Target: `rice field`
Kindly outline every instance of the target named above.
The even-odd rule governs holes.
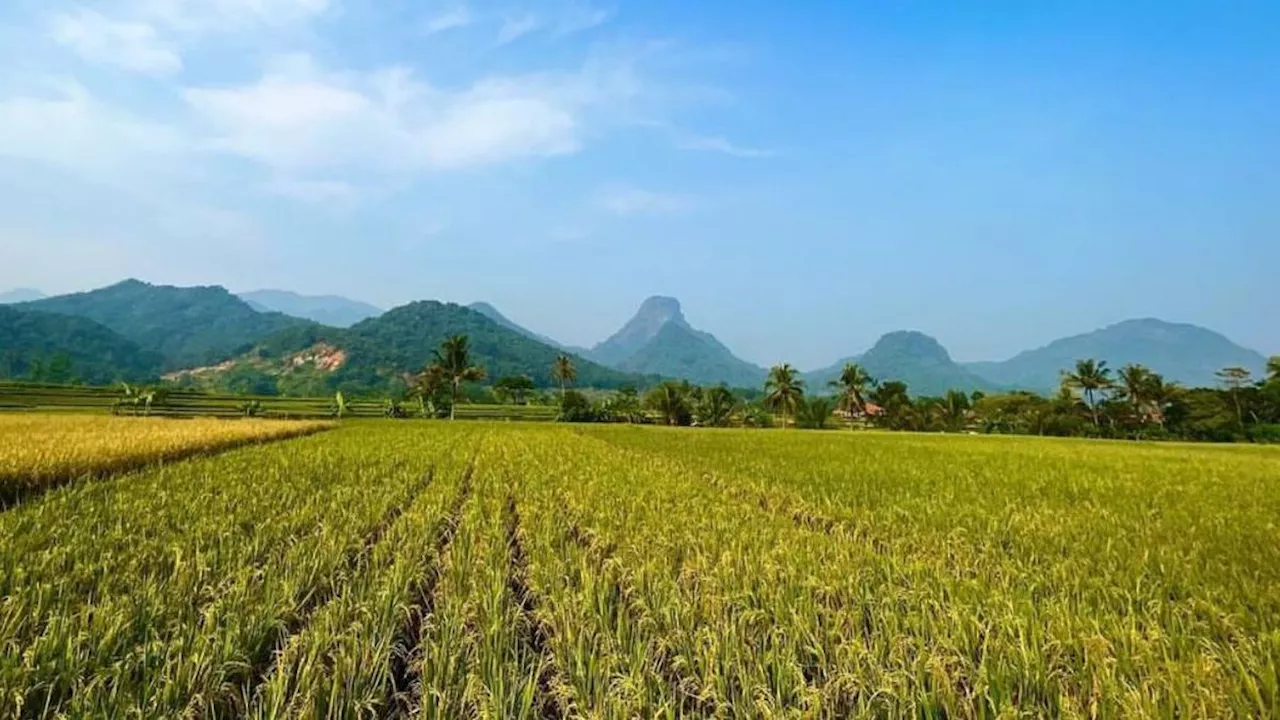
[[[1275,449],[852,432],[726,431],[636,427],[362,421],[325,432],[73,483],[0,511],[0,717],[403,718],[1278,717],[1280,706],[1280,453]],[[37,474],[42,466],[17,453],[25,441],[0,445],[3,467]],[[65,418],[56,421],[98,424],[97,433],[128,432],[109,418]],[[29,444],[48,442],[55,428],[31,426]]]
[[[332,427],[332,423],[267,421],[261,422],[240,422],[209,419],[191,419],[131,418],[35,414],[31,415],[0,415],[0,508],[11,504],[25,496],[45,491],[59,484],[87,477],[107,475],[202,453],[215,452],[239,445],[301,435]]]

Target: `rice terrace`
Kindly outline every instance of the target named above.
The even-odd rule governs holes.
[[[1280,713],[1280,448],[989,436],[461,422],[198,420],[24,414],[0,418],[0,476],[18,502],[1,513],[0,700],[4,717],[491,717],[496,718],[783,717],[1273,717]],[[71,432],[77,441],[44,444]]]

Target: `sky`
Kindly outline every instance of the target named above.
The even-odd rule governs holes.
[[[678,296],[691,323],[714,334],[748,361],[817,367],[866,349],[884,332],[910,328],[934,335],[958,360],[1001,359],[1058,338],[1139,316],[1202,324],[1263,353],[1280,352],[1280,2],[1013,2],[767,2],[395,0],[10,0],[0,7],[0,285],[67,293],[134,277],[158,283],[340,294],[388,307],[419,299],[490,302],[519,323],[570,344],[591,345],[618,329],[649,294]]]

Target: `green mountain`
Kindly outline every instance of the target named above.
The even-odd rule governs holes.
[[[713,336],[678,322],[668,322],[660,327],[657,333],[633,354],[618,364],[619,369],[636,372],[685,379],[698,384],[712,384],[725,383],[732,387],[758,387],[764,382],[766,371],[738,358]]]
[[[1001,385],[1045,392],[1054,390],[1060,384],[1061,371],[1074,367],[1076,360],[1091,358],[1104,361],[1114,370],[1131,363],[1142,364],[1172,380],[1188,386],[1212,387],[1218,384],[1214,372],[1227,366],[1241,366],[1253,371],[1257,378],[1263,374],[1267,360],[1260,353],[1241,347],[1220,334],[1195,325],[1174,323],[1149,318],[1129,320],[1092,332],[1060,339],[1038,349],[1023,352],[1006,361],[970,363],[965,366],[976,374]]]
[[[313,296],[303,295],[288,291],[265,289],[241,293],[237,295],[258,312],[276,312],[333,327],[346,328],[365,319],[382,314],[382,310],[370,304],[334,295]]]
[[[685,379],[702,384],[726,383],[736,387],[755,387],[763,382],[766,371],[737,357],[711,334],[692,328],[684,317],[679,301],[673,297],[653,296],[644,301],[635,315],[617,332],[591,350],[590,357],[603,364],[627,371]]]
[[[147,350],[152,350],[163,355],[165,370],[213,364],[244,352],[268,335],[311,323],[277,313],[260,313],[222,287],[178,287],[154,285],[131,279],[103,288],[87,292],[58,296],[21,304],[17,308],[83,317],[96,321]]]
[[[46,380],[52,382],[80,381],[95,384],[106,384],[120,380],[141,381],[158,377],[162,359],[157,353],[147,351],[101,324],[85,318],[0,306],[0,378]]]
[[[505,316],[492,305],[486,302],[479,301],[469,304],[468,308],[485,316],[502,326],[548,346],[569,350],[566,346],[546,336],[530,330],[516,323]]]
[[[47,296],[39,290],[28,288],[16,288],[8,291],[0,292],[0,304],[10,304],[33,301],[42,299]]]
[[[367,380],[407,372],[416,372],[430,362],[433,352],[447,336],[459,334],[467,335],[477,364],[484,368],[490,378],[521,374],[528,375],[540,386],[554,386],[551,369],[556,358],[562,351],[502,325],[471,308],[432,301],[420,301],[393,309],[379,317],[363,321],[348,330],[337,345],[348,352],[348,360],[339,374],[344,377]],[[582,358],[575,358],[578,386],[611,387],[645,382],[644,378],[604,367]]]
[[[313,325],[291,327],[263,339],[251,351],[215,369],[204,368],[172,375],[173,380],[236,390],[249,387],[260,393],[278,391],[294,394],[321,394],[336,389],[385,392],[402,383],[407,375],[419,372],[434,359],[432,353],[446,337],[458,334],[469,336],[474,363],[484,368],[490,381],[506,375],[528,375],[542,388],[556,385],[550,371],[557,356],[564,352],[504,326],[468,307],[422,300],[394,309],[345,329]],[[629,384],[644,386],[658,379],[619,371],[575,357],[578,387],[614,388]]]
[[[806,374],[805,378],[811,392],[824,391],[830,381],[837,379],[845,362],[854,361],[863,366],[873,378],[879,381],[897,380],[906,383],[911,394],[917,396],[939,396],[952,389],[970,392],[977,390],[990,391],[997,385],[976,375],[953,361],[944,347],[932,337],[916,331],[895,331],[882,336],[872,348],[865,353],[832,366]]]

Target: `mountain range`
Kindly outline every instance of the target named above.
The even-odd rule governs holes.
[[[665,378],[759,389],[767,370],[737,357],[711,333],[692,327],[675,297],[649,297],[617,332],[589,349],[575,348],[516,324],[487,302],[463,306],[432,301],[415,302],[387,311],[335,296],[312,297],[281,291],[256,291],[238,296],[218,286],[180,288],[128,280],[98,290],[17,302],[0,308],[0,377],[20,376],[61,353],[71,360],[76,376],[92,383],[166,377],[204,381],[232,377],[246,380],[248,387],[317,392],[339,388],[385,390],[430,362],[432,350],[448,335],[468,334],[475,357],[491,378],[515,374],[530,375],[540,386],[554,385],[549,369],[558,353],[575,355],[579,386],[607,388],[628,385],[646,386]],[[935,339],[915,330],[887,333],[868,350],[804,375],[811,392],[823,392],[847,361],[858,361],[875,379],[905,381],[914,395],[938,395],[949,389],[997,391],[1018,388],[1046,392],[1058,386],[1061,372],[1086,356],[1107,361],[1112,368],[1139,362],[1185,385],[1213,385],[1215,370],[1237,364],[1261,375],[1266,358],[1204,328],[1152,319],[1125,321],[1090,333],[1065,338],[1000,362],[956,363]]]
[[[381,315],[383,310],[370,304],[334,295],[311,296],[280,290],[266,289],[239,293],[239,297],[259,312],[277,312],[334,327],[343,328],[349,327],[365,319]]]

